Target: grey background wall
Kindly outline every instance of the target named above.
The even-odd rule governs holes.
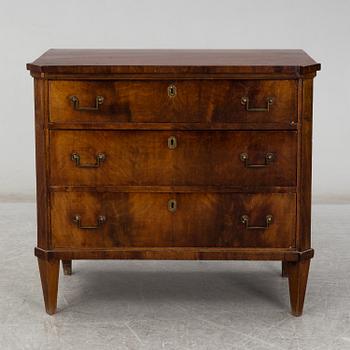
[[[1,100],[0,119],[0,197],[13,197],[34,198],[35,188],[34,160],[33,107],[32,79],[25,70],[25,63],[31,61],[49,48],[232,48],[301,48],[322,63],[322,69],[315,81],[314,136],[314,198],[319,201],[350,201],[350,40],[350,0],[329,1],[293,0],[247,0],[241,1],[221,0],[145,0],[139,1],[121,0],[23,1],[13,0],[2,2],[0,16],[0,96]]]

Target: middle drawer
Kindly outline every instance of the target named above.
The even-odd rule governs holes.
[[[165,186],[169,185],[188,186],[296,186],[297,132],[252,131],[95,131],[50,131],[50,186]]]

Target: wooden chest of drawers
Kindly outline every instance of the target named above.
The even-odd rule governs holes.
[[[71,274],[71,262],[75,259],[137,259],[282,260],[282,274],[289,278],[292,313],[298,317],[302,312],[310,260],[313,256],[310,237],[311,199],[311,149],[313,79],[321,66],[300,50],[50,50],[27,66],[34,78],[37,176],[38,242],[34,252],[38,259],[46,310],[50,314],[56,313],[59,265],[61,259],[65,274]]]

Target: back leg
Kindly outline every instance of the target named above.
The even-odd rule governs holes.
[[[62,260],[62,265],[64,273],[64,275],[71,275],[72,273],[72,260]]]

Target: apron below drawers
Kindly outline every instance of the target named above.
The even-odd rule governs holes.
[[[52,248],[67,248],[71,249],[129,247],[227,247],[262,248],[290,248],[295,246],[296,195],[292,193],[276,193],[254,194],[230,193],[176,193],[80,192],[51,192],[51,226]]]

